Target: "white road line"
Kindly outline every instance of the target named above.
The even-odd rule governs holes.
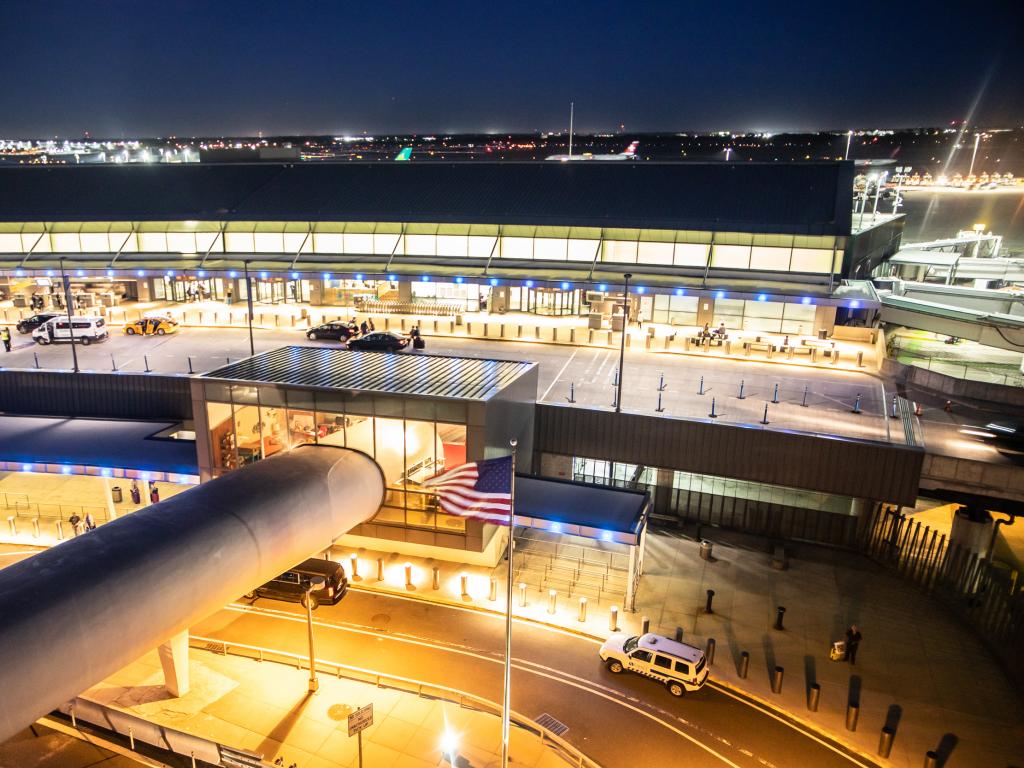
[[[37,554],[40,552],[45,550],[42,549],[35,550],[29,550],[6,552],[0,552],[0,557],[9,556],[21,555],[26,554]]]
[[[580,348],[577,347],[559,371],[555,378],[539,400],[540,401],[545,401],[548,395],[560,378],[561,378],[562,374],[572,361],[574,359]]]

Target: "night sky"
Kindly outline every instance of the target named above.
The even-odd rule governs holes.
[[[569,100],[575,100],[580,131],[625,131],[769,130],[938,125],[965,118],[987,127],[1024,124],[1024,2],[685,3],[355,2],[137,2],[4,0],[0,6],[0,138],[165,136],[447,132],[560,130],[567,126]]]

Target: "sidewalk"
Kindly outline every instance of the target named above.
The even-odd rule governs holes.
[[[709,637],[717,642],[711,678],[833,737],[881,764],[919,768],[927,751],[953,746],[951,766],[1011,765],[1024,754],[1024,705],[980,640],[939,605],[860,555],[806,544],[788,544],[789,569],[773,570],[765,541],[717,530],[706,532],[715,543],[712,562],[701,560],[695,539],[667,534],[648,534],[645,569],[633,614],[619,610],[618,625],[623,632],[638,633],[642,616],[650,617],[650,630],[671,636],[682,626],[685,641],[704,648]],[[489,569],[359,549],[359,578],[354,587],[498,612],[504,611],[505,564]],[[588,599],[586,621],[579,622],[579,598],[558,594],[555,614],[548,613],[549,594],[528,587],[526,607],[520,608],[518,585],[513,604],[514,615],[604,639],[609,633],[611,602]],[[856,667],[828,660],[828,648],[855,622],[864,634]],[[876,757],[881,727],[896,724],[896,736],[890,761]],[[847,700],[859,700],[859,720],[853,733],[845,728]],[[819,711],[809,712],[806,695],[812,682],[821,686]],[[771,692],[771,672],[777,665],[785,668],[781,694]],[[737,670],[744,650],[750,655],[748,678],[741,680]],[[350,569],[351,549],[336,549],[331,555]],[[783,631],[773,629],[778,605],[786,607]],[[405,588],[405,562],[412,564],[414,590]],[[704,613],[707,589],[714,589],[713,614]],[[432,567],[440,568],[439,590],[432,589]],[[468,597],[461,596],[461,573],[468,574]],[[383,558],[384,581],[377,581],[377,557]],[[497,580],[496,600],[489,599],[491,577]]]
[[[261,754],[268,765],[279,759],[284,767],[297,763],[302,768],[348,768],[358,765],[357,738],[347,736],[347,715],[372,702],[374,723],[362,732],[363,765],[402,768],[432,768],[442,764],[442,741],[449,732],[458,741],[457,763],[477,766],[500,764],[501,719],[459,705],[322,674],[317,695],[307,693],[308,671],[268,661],[262,662],[192,649],[190,655],[191,692],[175,699],[164,690],[162,670],[155,650],[81,695],[85,698],[135,714],[157,724],[186,732],[229,746]],[[517,765],[526,768],[566,768],[566,763],[542,745],[536,736],[512,727],[510,753]]]

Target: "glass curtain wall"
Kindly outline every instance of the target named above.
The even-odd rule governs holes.
[[[435,494],[424,490],[421,483],[446,468],[465,462],[467,438],[464,404],[405,400],[393,397],[352,396],[273,387],[231,386],[207,383],[207,409],[215,475],[305,444],[333,445],[358,450],[375,459],[382,469],[386,480],[386,497],[374,522],[465,534],[465,519],[442,512]]]

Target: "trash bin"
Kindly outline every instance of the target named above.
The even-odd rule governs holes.
[[[455,319],[455,325],[458,326],[462,326],[463,324],[463,315],[459,314],[456,314]]]
[[[828,330],[823,328],[818,330],[818,338],[821,340],[827,340],[828,336]]]
[[[713,543],[707,540],[702,540],[700,543],[700,557],[705,560],[710,561],[712,558]]]
[[[111,490],[112,499],[114,503],[120,503],[123,501],[123,497],[122,490],[120,486],[113,486]]]

